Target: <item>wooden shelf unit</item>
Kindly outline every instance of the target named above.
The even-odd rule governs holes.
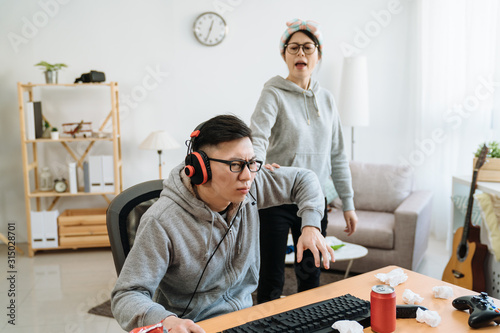
[[[108,205],[111,201],[107,195],[116,195],[122,191],[122,164],[119,113],[119,90],[117,82],[103,83],[53,84],[34,84],[30,83],[24,84],[18,81],[18,97],[23,168],[25,203],[28,238],[28,252],[30,257],[34,255],[36,251],[44,250],[71,249],[106,246],[103,235],[107,238],[107,232],[101,227],[100,238],[93,234],[89,234],[88,238],[81,236],[69,245],[60,245],[56,247],[32,249],[31,210],[41,211],[41,198],[54,198],[46,210],[52,210],[61,197],[75,197],[102,196]],[[111,138],[104,138],[62,137],[58,139],[42,138],[31,140],[27,140],[25,112],[25,102],[33,102],[33,89],[39,87],[67,87],[76,87],[81,90],[87,87],[101,87],[110,89],[111,109],[99,127],[99,131],[103,130],[110,121],[113,130]],[[78,165],[83,171],[83,162],[96,142],[108,142],[112,144],[113,156],[114,186],[114,192],[85,192],[79,188],[77,193],[48,191],[39,191],[39,174],[40,168],[38,158],[38,145],[61,144]],[[82,154],[75,153],[68,144],[72,142],[85,142],[89,144]],[[30,176],[33,172],[34,185],[30,185]],[[27,92],[29,98],[25,101],[24,96]],[[28,148],[31,144],[32,152],[30,155]],[[91,239],[96,239],[95,243]]]

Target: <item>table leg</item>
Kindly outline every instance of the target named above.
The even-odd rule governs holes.
[[[347,268],[345,272],[344,279],[346,279],[348,277],[351,267],[353,263],[353,259],[351,259],[348,264]]]

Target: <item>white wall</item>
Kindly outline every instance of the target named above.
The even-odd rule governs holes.
[[[278,53],[278,43],[286,21],[296,17],[316,20],[321,24],[324,37],[324,56],[317,75],[322,85],[337,95],[343,55],[340,46],[348,44],[357,47],[368,59],[370,90],[370,127],[356,129],[355,159],[363,161],[397,163],[402,152],[412,147],[412,129],[409,105],[415,9],[411,0],[316,0],[312,1],[268,0],[158,0],[132,1],[27,0],[23,1],[0,1],[0,139],[3,143],[0,147],[0,232],[6,233],[7,222],[16,222],[19,242],[26,241],[22,167],[16,82],[43,82],[42,72],[32,65],[42,60],[67,63],[69,67],[60,73],[59,83],[73,82],[75,78],[92,69],[104,71],[108,81],[118,81],[120,88],[124,188],[146,180],[157,178],[157,152],[139,150],[138,145],[153,130],[166,129],[184,148],[164,153],[164,176],[175,165],[182,161],[185,154],[184,142],[196,125],[214,115],[231,112],[248,121],[265,81],[276,74],[286,75],[286,68]],[[221,10],[229,26],[229,34],[221,45],[206,48],[196,41],[192,32],[193,21],[201,12]],[[346,144],[350,155],[350,128],[344,128]],[[396,14],[384,16],[389,6]],[[86,114],[83,110],[74,121],[78,121]],[[377,23],[376,16],[385,22]],[[35,30],[27,28],[34,23]],[[155,81],[151,72],[157,72]],[[18,43],[12,41],[17,35]]]

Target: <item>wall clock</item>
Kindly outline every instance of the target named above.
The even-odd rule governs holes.
[[[202,44],[208,46],[214,46],[220,44],[223,40],[227,34],[228,30],[227,25],[224,19],[218,14],[214,12],[205,12],[198,16],[194,22],[193,29],[194,34],[197,40]]]

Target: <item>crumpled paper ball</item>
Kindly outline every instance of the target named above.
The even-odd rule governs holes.
[[[375,275],[375,277],[385,284],[389,284],[392,288],[404,282],[408,279],[408,277],[401,268],[397,268],[387,273],[379,273]]]
[[[416,320],[419,322],[425,323],[430,326],[432,327],[436,327],[440,324],[441,320],[441,318],[437,312],[436,311],[424,310],[420,309],[422,308],[418,308],[416,314]]]
[[[439,298],[448,299],[453,297],[453,289],[449,286],[434,286],[432,290],[435,298]]]
[[[363,333],[363,326],[359,324],[359,323],[355,321],[343,320],[339,320],[332,325],[332,328],[337,330],[341,333]]]
[[[424,300],[420,295],[415,293],[409,289],[405,289],[402,296],[403,302],[407,304],[416,304],[420,303]]]

